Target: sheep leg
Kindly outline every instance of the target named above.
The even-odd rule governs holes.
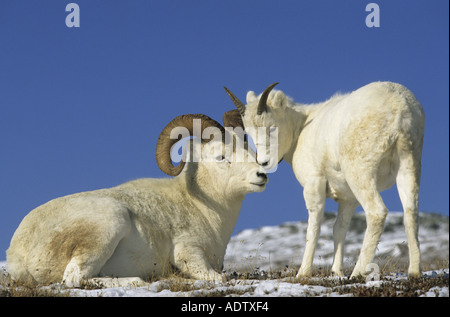
[[[359,258],[353,271],[351,277],[363,276],[367,275],[366,268],[372,261],[379,241],[384,228],[385,221],[388,211],[380,195],[377,190],[374,177],[369,177],[365,178],[361,172],[358,178],[358,186],[352,186],[353,182],[349,182],[353,192],[365,211],[367,226]],[[355,173],[354,175],[359,175]]]
[[[221,282],[226,281],[223,275],[215,271],[212,267],[202,249],[190,246],[182,245],[176,245],[174,251],[174,263],[177,268],[183,273],[195,279],[202,280]]]
[[[409,253],[409,264],[408,275],[417,277],[420,276],[420,251],[418,237],[418,211],[419,197],[420,175],[420,160],[414,160],[413,156],[401,158],[399,170],[396,180],[398,192],[404,211],[404,225],[408,241]]]
[[[112,255],[116,247],[123,235],[119,235],[115,237],[111,237],[111,239],[105,240],[105,243],[89,250],[83,250],[84,253],[81,253],[71,258],[64,271],[62,279],[63,283],[70,287],[79,287],[82,281],[98,275],[101,269],[107,261]]]
[[[343,269],[342,271],[344,252],[345,238],[351,219],[358,204],[356,201],[341,201],[338,206],[338,210],[337,217],[333,230],[334,238],[334,259],[332,267],[332,273],[337,276],[344,276]]]
[[[71,258],[64,271],[62,279],[63,283],[70,287],[79,287],[82,280],[88,279],[96,276],[107,261],[112,255],[120,240],[129,232],[130,228],[128,214],[125,209],[122,217],[119,216],[108,223],[98,223],[94,226],[95,230],[92,230],[91,234],[87,234],[86,237],[81,237],[80,244],[74,244]]]
[[[315,250],[319,235],[320,235],[320,228],[325,206],[326,194],[326,180],[318,177],[305,186],[303,194],[308,212],[309,213],[305,249],[301,266],[297,275],[297,277],[310,276],[312,272],[312,267]]]

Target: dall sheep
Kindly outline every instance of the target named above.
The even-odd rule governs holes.
[[[226,145],[225,130],[220,123],[203,114],[178,116],[165,127],[159,137],[156,150],[157,162],[162,171],[176,177],[160,179],[145,178],[127,182],[116,187],[80,193],[54,199],[30,212],[22,221],[13,236],[7,254],[7,264],[13,280],[44,284],[63,282],[70,286],[78,286],[83,280],[105,283],[112,279],[98,277],[119,277],[113,282],[119,285],[127,285],[130,281],[139,285],[143,283],[143,278],[161,276],[172,267],[195,279],[223,281],[221,272],[225,251],[239,214],[245,194],[263,191],[268,180],[265,170],[257,164],[253,152],[247,148],[242,152],[249,157],[242,161],[234,160]],[[175,167],[171,160],[171,150],[186,130],[191,137],[196,128],[195,123],[200,130],[202,141],[189,140],[187,146],[200,160],[184,159]],[[227,128],[228,136],[239,136]]]
[[[252,90],[247,93],[246,106],[225,87],[237,109],[233,110],[241,116],[246,130],[250,127],[265,127],[267,134],[270,127],[278,127],[278,156],[274,157],[269,154],[265,143],[257,140],[256,129],[248,130],[256,145],[258,162],[270,169],[283,159],[292,166],[295,176],[304,189],[303,194],[309,215],[304,255],[297,277],[310,275],[326,199],[330,197],[338,202],[338,214],[334,229],[334,244],[335,250],[332,272],[339,276],[343,275],[342,267],[345,236],[352,216],[357,206],[361,205],[366,213],[367,227],[359,258],[351,276],[366,275],[366,267],[372,260],[383,229],[386,216],[388,211],[379,193],[396,183],[404,212],[404,222],[409,248],[409,276],[420,276],[420,256],[418,236],[418,213],[421,160],[425,119],[422,107],[412,92],[400,84],[389,82],[374,82],[347,94],[337,94],[325,102],[309,105],[295,103],[281,91],[271,91],[277,83],[271,85],[258,97]]]

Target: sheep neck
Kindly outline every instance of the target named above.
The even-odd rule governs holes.
[[[306,106],[299,104],[295,104],[291,105],[287,105],[286,109],[283,109],[283,127],[288,129],[286,134],[288,137],[281,140],[290,144],[282,147],[287,149],[283,154],[283,158],[287,163],[292,164],[292,157],[296,147],[299,136],[301,132],[307,121],[312,109],[310,106]]]
[[[289,130],[289,134],[291,135],[290,146],[286,152],[283,157],[285,161],[292,165],[292,158],[293,154],[297,147],[297,143],[300,135],[305,128],[314,120],[317,115],[327,107],[333,104],[339,100],[343,96],[339,96],[333,97],[328,100],[324,102],[312,104],[307,104],[293,103],[287,105],[283,112],[283,117],[285,121],[283,124],[287,126]]]
[[[193,166],[193,164],[189,164],[187,172],[181,180],[185,183],[185,187],[188,193],[193,199],[193,203],[197,205],[198,209],[216,230],[225,233],[230,236],[231,235],[236,223],[242,206],[242,202],[245,195],[240,193],[235,194],[229,193],[224,193],[217,190],[215,186],[211,185],[205,186],[198,186],[204,183],[199,178],[200,176],[196,173],[190,173]]]

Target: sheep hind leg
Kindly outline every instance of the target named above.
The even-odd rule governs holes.
[[[74,246],[70,260],[65,268],[62,279],[63,283],[70,287],[78,287],[85,281],[93,277],[97,276],[104,265],[113,254],[116,248],[119,243],[129,230],[129,224],[126,220],[121,223],[112,221],[109,225],[104,225],[101,227],[97,227],[97,229],[102,228],[102,230],[93,230],[92,234],[81,237],[76,241],[72,241],[70,245]],[[114,273],[119,274],[119,272]]]
[[[419,198],[420,176],[420,163],[411,156],[401,159],[399,169],[396,180],[397,184],[397,188],[404,211],[404,223],[406,235],[407,235],[409,252],[409,267],[408,272],[409,276],[416,277],[420,277],[420,252],[418,236],[418,210]]]
[[[358,200],[365,211],[367,226],[362,245],[359,258],[350,277],[366,276],[368,272],[366,270],[373,260],[377,246],[384,228],[385,221],[388,211],[379,193],[378,193],[374,178],[369,177],[364,180],[360,173],[360,176],[358,184],[360,186],[351,185],[352,190]]]
[[[141,278],[139,277],[114,277],[116,278],[108,277],[95,277],[97,278],[92,278],[87,280],[87,282],[94,285],[95,286],[103,288],[122,287],[138,287],[150,285]]]
[[[66,267],[63,274],[62,281],[67,287],[80,287],[83,281],[87,281],[89,279],[98,275],[101,269],[113,253],[120,240],[122,239],[123,235],[117,234],[114,236],[107,239],[93,248],[88,250],[82,250],[72,257]]]
[[[98,259],[94,262],[88,263],[83,258],[85,257],[73,257],[67,265],[63,274],[62,282],[68,287],[72,288],[72,287],[76,288],[80,287],[85,283],[89,283],[91,277],[96,276],[99,272],[102,266],[106,260]],[[96,284],[95,282],[91,284]]]
[[[82,268],[78,265],[76,257],[72,259],[67,266],[63,276],[63,280],[64,284],[68,287],[79,287],[83,285],[83,283],[97,287],[105,288],[118,287],[138,287],[147,285],[147,283],[139,277],[122,277],[118,278],[108,277],[99,277],[87,278],[88,276],[92,276],[99,272],[98,266],[82,266]]]

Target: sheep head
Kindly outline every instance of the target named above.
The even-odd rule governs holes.
[[[278,91],[271,93],[273,89],[278,83],[273,83],[267,87],[259,97],[252,91],[247,92],[247,106],[242,102],[228,89],[223,87],[231,99],[241,117],[241,119],[246,131],[252,138],[257,148],[258,156],[258,162],[269,169],[276,168],[277,163],[281,162],[284,149],[279,149],[278,139],[282,139],[283,135],[278,133],[283,133],[285,128],[281,118],[285,117],[283,110],[287,98],[282,91]],[[277,143],[276,154],[273,150],[275,141]],[[274,140],[273,131],[276,131],[276,140]],[[278,111],[281,116],[276,116]]]
[[[227,126],[226,130],[221,124],[205,115],[199,114],[191,114],[179,116],[174,119],[162,130],[157,143],[156,157],[158,165],[163,172],[172,176],[179,175],[187,162],[191,162],[186,172],[195,171],[198,178],[203,180],[198,182],[191,182],[191,186],[195,186],[211,193],[214,191],[226,195],[244,195],[251,192],[263,191],[268,180],[265,170],[257,163],[254,151],[248,148],[248,145],[244,138],[244,132],[239,112],[232,111],[224,116],[224,122]],[[189,157],[184,156],[177,166],[173,165],[171,157],[172,148],[178,141],[189,136],[195,137],[187,142]],[[236,132],[240,130],[242,133]]]
[[[177,117],[167,124],[160,134],[157,142],[156,157],[157,163],[160,169],[165,173],[172,176],[179,175],[183,169],[186,161],[182,160],[177,166],[172,165],[171,156],[170,156],[173,145],[183,138],[185,135],[184,131],[188,131],[190,136],[194,136],[194,120],[200,120],[201,124],[201,133],[208,128],[218,128],[224,138],[225,132],[223,126],[212,118],[202,114],[185,114]],[[205,141],[204,137],[201,141]]]
[[[257,110],[257,114],[261,116],[262,113],[267,111],[267,100],[270,93],[273,88],[277,85],[278,85],[278,82],[272,84],[265,89],[260,98],[258,103]],[[244,117],[246,108],[244,104],[228,89],[225,86],[224,88],[226,92],[230,97],[232,101],[238,110],[242,117]]]

